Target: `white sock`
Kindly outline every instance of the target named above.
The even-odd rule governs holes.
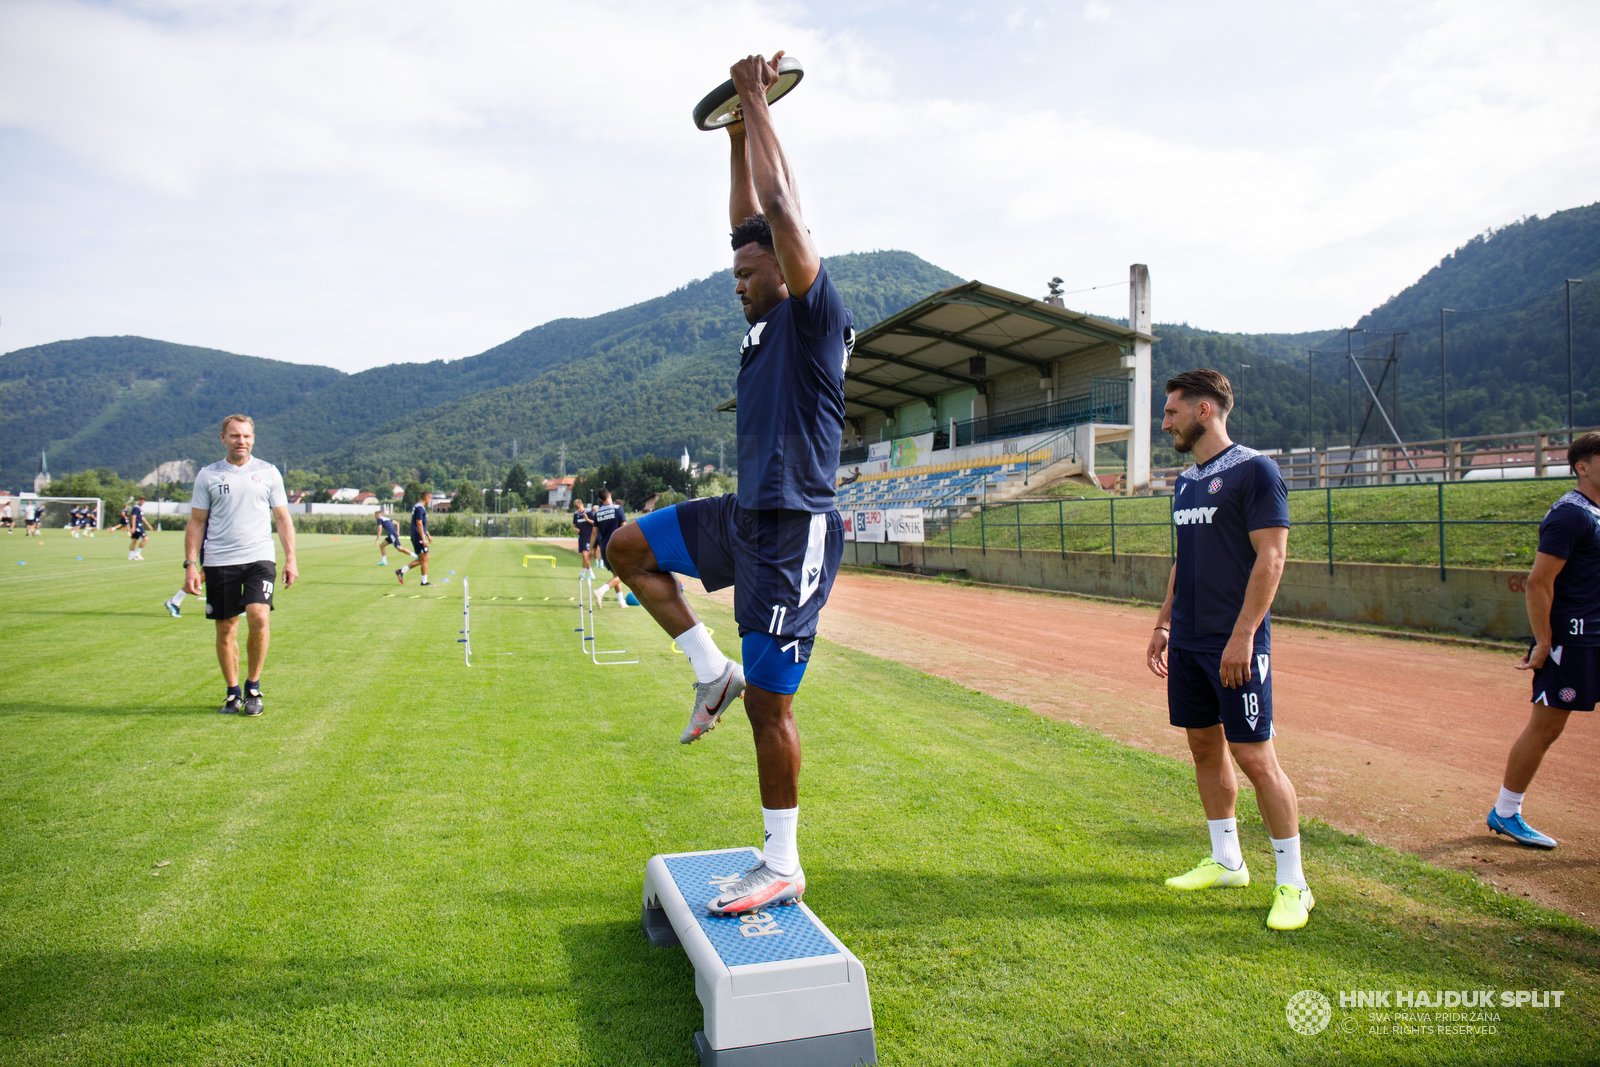
[[[1281,885],[1291,885],[1301,889],[1307,888],[1301,862],[1300,834],[1286,839],[1270,839],[1277,861],[1277,873],[1276,884]]]
[[[712,682],[721,675],[730,660],[718,649],[702,622],[696,625],[673,639],[688,658],[697,680],[702,684]]]
[[[1230,870],[1238,870],[1244,861],[1239,843],[1235,818],[1207,820],[1212,846],[1212,859]]]
[[[135,557],[135,553],[131,549],[128,553],[127,560],[132,561]]]
[[[186,591],[180,589],[170,599],[174,605],[180,605],[187,595]]]
[[[387,564],[387,558],[386,554],[381,557],[380,562],[383,566]]]
[[[762,851],[766,864],[779,875],[789,876],[795,874],[800,868],[797,846],[798,807],[786,809],[769,809],[763,806],[762,811],[765,835]]]
[[[1510,818],[1520,812],[1525,793],[1518,793],[1509,791],[1502,785],[1499,791],[1499,796],[1494,808],[1496,814],[1503,818]]]
[[[625,592],[620,588],[616,590],[616,596],[619,607],[626,607],[625,596]]]

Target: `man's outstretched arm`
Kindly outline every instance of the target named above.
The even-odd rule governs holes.
[[[821,268],[820,257],[802,218],[797,191],[772,123],[765,90],[778,79],[776,64],[782,53],[778,52],[770,62],[761,56],[750,56],[734,65],[730,73],[743,104],[744,130],[751,183],[760,208],[772,228],[776,254],[790,295],[801,298],[809,291]],[[735,190],[739,164],[735,157]]]

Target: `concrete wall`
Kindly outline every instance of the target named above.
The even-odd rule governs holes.
[[[1335,563],[1331,576],[1326,563],[1288,562],[1272,611],[1290,617],[1424,629],[1469,636],[1516,639],[1530,632],[1522,589],[1525,572],[1452,567],[1442,582],[1437,567],[1347,563]],[[846,542],[843,562],[867,565],[877,561],[912,563],[932,569],[964,570],[975,581],[1160,602],[1164,597],[1171,564],[1169,557],[1119,554],[1114,562],[1109,554],[1014,550],[949,549],[935,545],[860,544]]]

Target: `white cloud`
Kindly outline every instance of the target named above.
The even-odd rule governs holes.
[[[1091,3],[1070,11],[841,4],[811,11],[745,2],[595,3],[157,0],[116,6],[67,0],[12,0],[0,5],[0,280],[5,348],[91,333],[131,332],[349,367],[472,353],[550,316],[593,313],[653,295],[723,265],[724,141],[692,130],[688,110],[740,53],[783,45],[807,62],[807,84],[777,112],[813,227],[828,252],[903,246],[961,273],[1032,292],[1057,273],[1073,288],[1118,278],[1135,259],[1153,267],[1157,316],[1228,329],[1307,329],[1350,321],[1484,226],[1595,199],[1600,162],[1600,14],[1589,5],[1342,1],[1239,5],[1226,13],[1177,2]],[[1099,293],[1089,310],[1120,314],[1116,293]]]

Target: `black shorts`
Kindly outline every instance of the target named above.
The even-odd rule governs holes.
[[[276,565],[274,561],[258,561],[253,563],[204,568],[206,587],[206,616],[216,622],[235,617],[243,613],[246,605],[262,603],[273,609],[273,594],[276,581]]]
[[[1600,647],[1555,646],[1543,666],[1534,671],[1532,682],[1532,702],[1563,710],[1593,711],[1600,696]]]
[[[1226,688],[1220,681],[1221,652],[1201,652],[1169,647],[1168,664],[1169,721],[1174,727],[1202,729],[1222,724],[1227,741],[1235,743],[1258,743],[1271,739],[1275,734],[1272,723],[1272,699],[1269,652],[1253,649],[1250,676],[1241,688]]]
[[[413,553],[420,558],[428,553],[428,546],[414,536],[411,540]]]

